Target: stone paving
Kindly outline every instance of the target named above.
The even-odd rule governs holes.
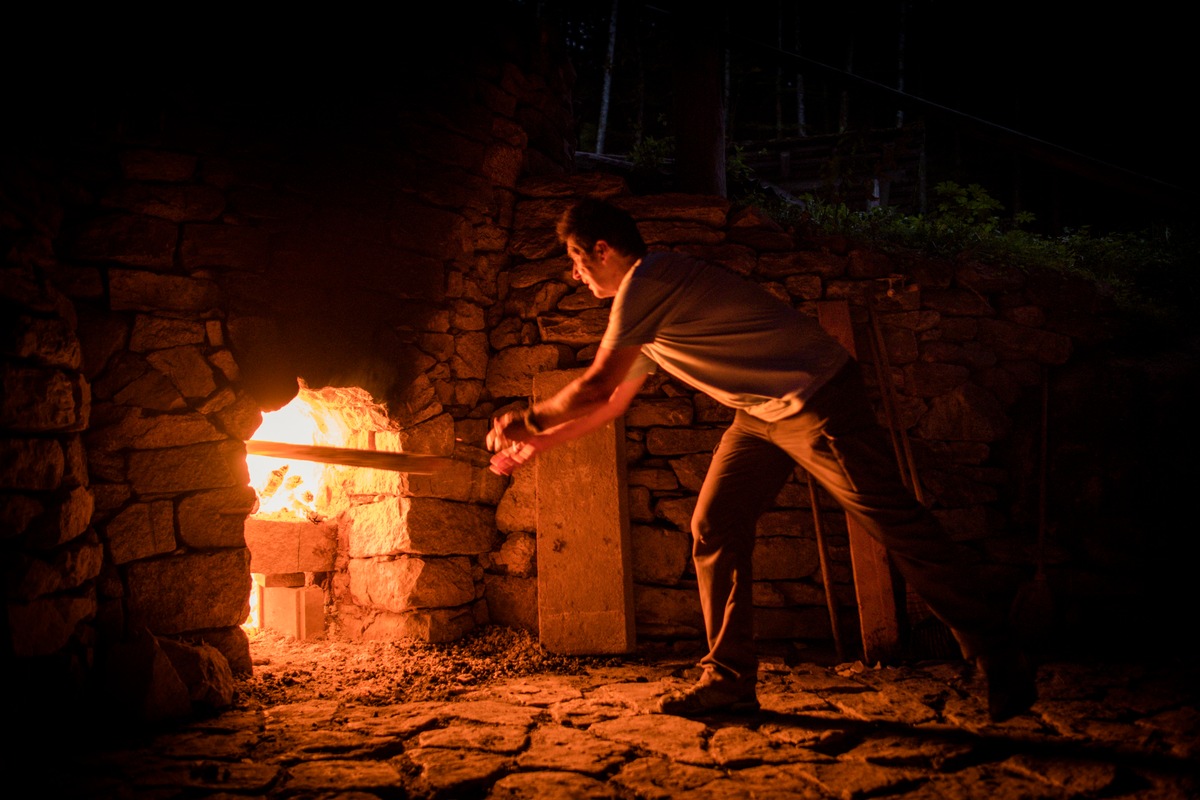
[[[992,798],[1195,798],[1200,796],[1200,690],[1195,656],[1150,663],[1047,663],[1039,669],[1040,700],[1031,713],[998,725],[988,722],[980,680],[954,661],[874,669],[855,663],[832,666],[764,664],[760,713],[692,719],[647,713],[656,696],[691,682],[695,666],[677,661],[608,666],[580,675],[539,675],[493,683],[452,700],[372,707],[322,699],[250,711],[231,711],[206,721],[91,752],[57,756],[30,797],[116,798],[431,798],[614,798],[654,800],[669,798]]]

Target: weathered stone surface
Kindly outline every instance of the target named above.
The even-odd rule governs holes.
[[[72,319],[59,317],[51,318],[40,318],[24,315],[10,322],[3,346],[7,355],[45,365],[61,367],[71,370],[78,370],[82,364],[82,349]]]
[[[635,582],[671,586],[676,584],[683,575],[691,556],[692,539],[690,535],[682,531],[648,526],[633,526],[631,532],[633,578]]]
[[[349,634],[365,640],[378,641],[391,641],[414,640],[435,643],[457,641],[476,626],[476,618],[470,609],[458,608],[442,608],[418,609],[401,613],[373,610],[368,612],[369,616],[360,620],[358,627],[352,627],[353,615],[347,616],[346,606],[342,606],[341,618]]]
[[[301,793],[324,792],[352,793],[361,792],[394,791],[402,782],[400,772],[388,762],[352,760],[322,759],[310,761],[303,761],[288,768],[285,784],[287,791]]]
[[[684,220],[716,228],[723,227],[726,223],[732,204],[726,199],[721,197],[671,192],[648,195],[622,197],[613,201],[637,219],[674,220]]]
[[[626,425],[630,427],[675,426],[686,426],[691,424],[693,419],[693,406],[689,398],[678,398],[654,399],[635,399],[627,412]]]
[[[242,548],[202,553],[181,553],[169,559],[146,559],[129,564],[126,575],[130,619],[161,635],[179,634],[208,629],[240,625],[249,613],[249,551]]]
[[[904,368],[904,390],[906,394],[928,398],[938,397],[951,391],[965,383],[970,377],[970,371],[965,367],[955,365],[924,362],[907,364]]]
[[[657,427],[648,431],[646,441],[647,451],[655,455],[681,455],[691,453],[711,453],[723,434],[722,430],[698,429],[680,429]]]
[[[137,271],[114,269],[109,271],[109,282],[112,311],[180,312],[203,313],[217,308],[220,290],[215,282],[207,279],[155,274]]]
[[[179,237],[178,226],[171,222],[146,216],[127,214],[113,214],[91,220],[80,230],[71,246],[72,253],[78,258],[90,261],[114,262],[134,266],[160,269],[166,271],[173,270],[174,251]]]
[[[440,413],[435,416],[420,423],[397,432],[384,431],[375,433],[376,448],[383,451],[420,453],[439,455],[448,455],[453,453],[455,445],[455,426],[453,417],[446,413]]]
[[[716,763],[705,747],[705,723],[668,715],[637,715],[596,723],[589,728],[589,732],[609,740],[626,743],[648,752],[656,753],[679,763],[697,766],[709,766]]]
[[[665,469],[630,469],[628,476],[629,486],[640,486],[657,491],[671,491],[677,489],[679,484],[673,471]]]
[[[845,257],[830,253],[809,251],[780,252],[764,253],[759,256],[757,273],[767,278],[783,278],[799,275],[813,275],[823,279],[839,278],[846,274],[849,264]]]
[[[485,595],[490,620],[497,624],[536,632],[538,628],[538,583],[536,577],[486,574],[484,578]]]
[[[414,609],[460,606],[475,600],[476,594],[470,561],[464,557],[436,558],[420,558],[403,556],[394,559],[376,558],[352,558],[349,563],[350,590],[357,604],[396,613]]]
[[[26,601],[43,596],[75,589],[99,575],[103,560],[103,547],[95,535],[90,535],[66,547],[60,547],[42,557],[32,557],[22,554],[11,558],[7,594],[12,599]]]
[[[176,222],[213,220],[221,212],[225,205],[224,195],[213,186],[191,184],[127,183],[101,198],[101,205]]]
[[[509,532],[518,531],[527,531],[532,532],[536,530],[536,469],[518,469],[511,477],[509,485],[497,508],[496,515],[496,526],[499,531]]]
[[[443,728],[420,732],[416,740],[419,747],[436,747],[469,749],[504,754],[514,754],[524,749],[529,744],[529,734],[527,726],[517,725],[488,725],[473,722],[453,723]]]
[[[667,758],[654,756],[635,759],[627,764],[612,778],[612,782],[641,797],[651,800],[669,800],[685,795],[723,778],[723,774],[719,769],[676,763]]]
[[[505,272],[510,288],[525,288],[549,280],[553,280],[565,283],[571,279],[572,266],[569,259],[565,255],[556,257],[524,263],[512,269]]]
[[[251,554],[250,572],[266,574],[320,572],[330,571],[334,568],[338,533],[337,526],[327,522],[315,524],[307,520],[294,521],[263,519],[251,516],[247,518],[243,515],[239,521],[244,534],[244,541]],[[221,497],[213,497],[214,502]]]
[[[548,371],[557,370],[569,365],[574,356],[561,345],[544,344],[527,347],[511,347],[496,354],[489,363],[485,386],[494,397],[530,396],[533,392],[533,380],[537,374]]]
[[[456,459],[447,466],[430,475],[413,474],[405,476],[407,485],[405,492],[417,498],[436,498],[464,503],[477,503],[493,505],[502,497],[507,482],[505,478],[466,460]]]
[[[0,497],[0,539],[16,538],[24,534],[32,522],[42,515],[45,509],[42,503],[32,497],[21,494],[6,493]]]
[[[668,244],[714,244],[723,242],[725,238],[724,232],[707,225],[685,221],[667,220],[651,220],[649,221],[638,221],[637,225],[647,245],[653,247]]]
[[[642,585],[634,585],[634,599],[639,636],[681,638],[691,638],[702,636],[704,632],[704,622],[700,610],[699,595],[695,588],[672,588]]]
[[[232,702],[235,688],[230,665],[218,649],[206,644],[192,645],[161,637],[157,642],[171,662],[187,689],[192,703],[203,705],[211,709],[227,708]]]
[[[754,271],[757,261],[757,253],[751,248],[744,245],[725,242],[714,243],[684,244],[672,249],[699,259],[722,266],[739,275],[748,276]]]
[[[87,425],[90,400],[90,388],[82,376],[46,367],[28,367],[5,364],[2,375],[3,394],[0,398],[0,426],[10,431],[35,433],[60,430],[81,430]]]
[[[867,279],[884,278],[896,272],[895,266],[887,255],[876,251],[857,249],[850,252],[848,258],[848,275],[853,278],[860,279]]]
[[[109,522],[103,529],[109,550],[115,563],[120,564],[172,551],[176,548],[173,504],[169,501],[158,501],[149,503],[136,503],[128,507]]]
[[[619,796],[614,788],[599,780],[571,771],[550,771],[516,773],[503,777],[493,785],[488,797],[498,800],[575,800],[617,800]]]
[[[247,486],[195,493],[179,500],[177,511],[179,540],[185,545],[196,548],[235,547],[245,543],[244,532],[246,518],[253,506],[256,498],[254,490]]]
[[[86,433],[89,448],[112,450],[132,448],[142,450],[162,449],[218,441],[229,437],[218,429],[203,415],[188,411],[177,413],[155,414],[142,407],[113,406],[97,411],[94,427]]]
[[[135,492],[141,494],[169,493],[240,486],[250,483],[245,461],[245,445],[238,440],[216,443],[207,443],[184,447],[130,452],[128,478]]]
[[[759,536],[756,542],[753,558],[754,577],[758,580],[797,580],[812,576],[819,568],[819,556],[816,544],[814,540],[783,536]]]
[[[81,624],[95,617],[97,610],[97,604],[94,592],[90,591],[82,596],[58,595],[39,598],[27,603],[9,600],[6,606],[13,655],[19,658],[48,656],[61,650],[75,636]]]
[[[789,250],[794,247],[793,238],[762,210],[754,206],[748,206],[732,214],[727,225],[727,234],[730,241],[740,243],[764,251],[776,251]]]
[[[999,440],[1010,428],[1010,422],[1001,405],[991,393],[975,384],[967,383],[947,394],[933,400],[928,411],[918,424],[916,430],[918,436],[929,439],[990,442]]]
[[[994,348],[1000,357],[1006,359],[1027,358],[1042,364],[1062,364],[1067,361],[1073,350],[1071,339],[1065,335],[1037,328],[1028,327],[1003,320],[984,319],[979,322],[979,341]]]
[[[497,779],[509,766],[511,759],[507,756],[472,750],[418,747],[406,752],[408,758],[420,768],[420,782],[434,792],[446,793],[453,792],[463,795],[468,792],[474,792],[479,787]]]
[[[216,383],[211,365],[197,348],[190,345],[151,352],[147,357],[147,361],[159,371],[168,377],[184,398],[204,398],[216,390]]]
[[[538,315],[537,320],[538,329],[543,342],[560,343],[576,347],[599,343],[607,325],[608,315],[607,309],[589,309],[572,316],[558,316]]]
[[[531,533],[520,531],[514,531],[507,536],[499,549],[490,553],[490,570],[503,574],[515,576],[530,576],[536,573],[536,537]]]
[[[65,493],[59,493],[45,502],[42,516],[32,534],[27,541],[30,546],[41,549],[49,549],[70,542],[83,533],[91,523],[95,505],[94,497],[89,489],[78,485]]]
[[[601,775],[624,760],[632,751],[631,747],[605,739],[577,729],[560,726],[543,726],[536,729],[532,735],[529,748],[518,757],[517,763],[522,769],[565,770],[575,773]]]
[[[412,553],[432,555],[475,554],[488,552],[495,546],[496,538],[494,515],[490,508],[423,497],[393,497],[369,504],[350,507],[341,517],[342,534],[348,538],[350,556],[355,558],[403,553]]]
[[[654,516],[668,521],[678,529],[686,532],[691,530],[691,521],[698,499],[694,496],[685,496],[685,497],[661,500],[654,506]]]
[[[711,453],[698,453],[670,460],[670,465],[682,487],[691,491],[698,492],[705,476],[712,459]]]

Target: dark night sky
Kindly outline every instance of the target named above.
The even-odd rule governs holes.
[[[1094,5],[1068,12],[1057,4],[1024,0],[989,6],[943,0],[913,0],[909,19],[907,91],[916,97],[1134,174],[1184,186],[1199,178],[1191,121],[1195,74],[1190,35],[1179,10],[1160,0],[1125,5],[1107,14]],[[361,9],[340,10],[317,16],[222,16],[211,13],[192,19],[121,18],[108,12],[95,18],[52,19],[34,11],[9,28],[22,34],[6,46],[3,62],[13,115],[8,126],[70,112],[68,105],[88,93],[127,93],[181,76],[186,80],[265,96],[290,83],[292,88],[316,75],[324,81],[316,93],[352,95],[367,88],[395,89],[421,79],[421,53],[447,53],[462,45],[466,23],[473,18],[470,4],[420,18],[388,23]],[[869,0],[851,4],[794,4],[801,14],[805,55],[841,68],[848,39],[856,40],[856,73],[892,84],[899,0]],[[753,38],[774,39],[770,23],[779,3],[745,0],[725,6],[742,20],[757,14],[767,26],[738,25]],[[605,9],[612,0],[592,0]],[[591,5],[574,1],[563,8]]]

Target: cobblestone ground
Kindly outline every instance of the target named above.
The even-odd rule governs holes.
[[[841,798],[990,798],[1197,798],[1200,767],[1199,662],[1194,655],[1145,663],[1046,662],[1039,669],[1040,699],[1031,713],[998,725],[988,722],[981,679],[963,671],[960,662],[929,662],[898,668],[869,668],[859,663],[786,665],[781,659],[767,660],[760,687],[761,711],[752,715],[688,719],[647,712],[655,697],[694,678],[692,661],[674,657],[582,661],[574,670],[552,662],[517,675],[461,679],[454,691],[424,693],[432,698],[387,703],[347,679],[334,691],[281,692],[200,722],[91,751],[62,756],[56,768],[40,772],[35,796],[93,798],[538,798]]]

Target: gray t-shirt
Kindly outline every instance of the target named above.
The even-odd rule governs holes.
[[[666,372],[728,406],[740,408],[764,420],[773,421],[791,415],[847,362],[850,354],[816,322],[753,283],[717,266],[677,253],[651,253],[626,274],[616,294],[601,346],[614,349],[635,345]],[[634,370],[651,371],[643,361]]]

